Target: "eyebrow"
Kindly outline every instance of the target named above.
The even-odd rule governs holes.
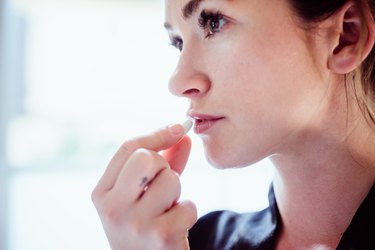
[[[185,20],[191,17],[198,9],[201,3],[205,1],[206,0],[190,0],[182,9],[182,14]],[[164,27],[168,30],[171,30],[172,28],[172,26],[168,23],[164,23]]]
[[[206,0],[190,0],[184,7],[182,10],[183,17],[186,19],[190,18],[197,10],[202,2]]]
[[[206,0],[190,0],[182,9],[182,14],[185,20],[191,17],[197,10],[202,2]],[[167,30],[171,30],[173,26],[166,22],[165,24],[164,22],[164,26]]]

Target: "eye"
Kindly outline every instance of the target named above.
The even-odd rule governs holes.
[[[227,19],[219,12],[208,12],[204,9],[201,13],[198,21],[199,25],[203,30],[206,38],[209,38],[213,36],[217,33],[220,32],[223,27],[227,22]]]
[[[180,51],[182,51],[183,46],[183,42],[181,38],[177,37],[172,37],[174,38],[171,38],[170,44],[174,47],[178,49]]]

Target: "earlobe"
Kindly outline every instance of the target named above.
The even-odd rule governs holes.
[[[372,16],[362,12],[359,6],[352,2],[349,2],[341,8],[333,18],[338,18],[334,25],[338,25],[339,36],[335,45],[329,57],[328,65],[331,70],[339,74],[346,74],[356,69],[366,58],[374,45],[374,22]]]

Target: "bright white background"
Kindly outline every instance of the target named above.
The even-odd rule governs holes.
[[[187,102],[171,95],[167,88],[168,79],[178,59],[178,51],[168,45],[168,38],[163,27],[163,0],[138,0],[13,0],[13,14],[21,20],[23,39],[19,48],[23,53],[23,60],[17,72],[24,77],[8,100],[16,100],[18,108],[7,125],[6,159],[10,168],[7,176],[9,183],[8,199],[3,199],[7,208],[7,248],[1,250],[104,250],[109,248],[98,217],[90,199],[91,191],[100,177],[112,155],[124,140],[172,123],[185,121]],[[182,198],[194,200],[201,215],[215,209],[233,209],[241,212],[259,210],[267,205],[267,194],[271,176],[270,164],[267,160],[249,168],[239,170],[221,171],[214,169],[206,163],[200,139],[192,133],[193,151],[186,170],[182,178],[183,191]]]

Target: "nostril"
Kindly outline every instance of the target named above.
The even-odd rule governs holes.
[[[169,89],[171,93],[177,96],[182,97],[195,98],[205,94],[210,88],[211,83],[208,77],[204,74],[195,71],[191,71],[190,67],[184,67],[183,71],[177,69],[175,73],[172,77],[169,82]]]
[[[183,92],[184,95],[193,95],[198,94],[201,92],[197,89],[193,88],[194,89],[189,89]]]

